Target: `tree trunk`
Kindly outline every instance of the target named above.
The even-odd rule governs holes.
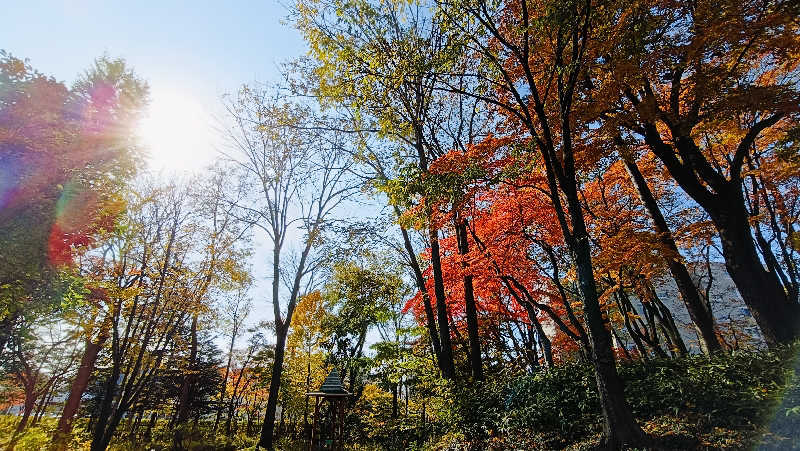
[[[591,345],[591,353],[604,420],[604,438],[609,449],[619,449],[625,446],[640,445],[644,440],[644,435],[634,418],[630,407],[625,398],[623,382],[618,374],[612,349],[610,332],[607,328],[608,319],[604,317],[599,305],[591,263],[588,241],[585,234],[578,234],[575,255],[575,261],[579,282],[584,300],[584,317]]]
[[[440,256],[440,250],[438,236],[438,230],[430,225],[429,230],[429,235],[431,250],[431,261],[434,278],[434,290],[436,299],[437,319],[441,345],[440,368],[442,375],[445,379],[455,379],[455,369],[448,316]]]
[[[57,384],[57,379],[55,379],[50,381],[49,385],[41,398],[32,422],[31,425],[34,426],[38,423],[42,416],[46,411],[48,406],[52,399],[55,393],[55,389]]]
[[[183,376],[181,388],[181,393],[177,410],[176,426],[174,429],[174,446],[178,449],[182,449],[182,444],[185,432],[185,424],[189,418],[191,401],[193,396],[195,375],[194,373],[196,365],[198,343],[197,336],[197,323],[198,319],[197,314],[193,315],[190,331],[191,337],[191,350],[186,372]]]
[[[5,450],[8,451],[14,451],[16,444],[19,439],[19,435],[25,428],[32,412],[35,406],[36,395],[30,396],[26,386],[26,397],[24,401],[22,417],[10,439]]]
[[[122,417],[126,409],[120,409],[115,410],[108,422],[104,432],[99,441],[92,440],[91,451],[106,451],[122,419]]]
[[[441,345],[435,321],[436,321],[433,311],[429,294],[425,285],[425,280],[406,229],[401,226],[401,232],[404,244],[414,276],[415,281],[417,288],[422,295],[426,319],[426,326],[428,330],[437,364],[439,364],[441,357]],[[399,208],[395,206],[395,213],[399,218],[401,214]]]
[[[391,418],[397,418],[398,414],[398,384],[393,382],[392,387],[392,405]]]
[[[13,313],[8,313],[0,322],[0,357],[3,356],[9,340],[19,315],[18,311],[14,311]]]
[[[751,232],[747,213],[745,209],[741,190],[735,190],[723,197],[722,203],[727,207],[724,212],[722,205],[712,211],[707,209],[719,232],[726,268],[743,299],[749,308],[763,335],[766,342],[770,346],[789,342],[798,337],[800,330],[800,304],[788,299],[783,287],[775,275],[765,270],[759,258]]]
[[[649,300],[647,307],[653,311],[653,315],[657,317],[659,325],[665,338],[674,346],[670,346],[670,351],[682,356],[687,354],[688,350],[678,329],[671,311],[667,307],[661,300],[657,294],[650,280],[641,277],[639,284],[643,293],[645,293],[645,298]]]
[[[105,384],[105,388],[102,399],[100,400],[99,411],[94,426],[92,437],[91,451],[104,451],[105,447],[102,444],[105,431],[109,423],[109,419],[112,413],[113,400],[115,396],[117,381],[120,375],[118,364],[113,366],[112,372]]]
[[[27,392],[26,395],[23,406],[23,413],[22,417],[15,430],[14,435],[16,436],[24,430],[27,425],[31,415],[35,407],[36,397],[34,393],[29,394]]]
[[[65,404],[56,429],[52,438],[51,450],[63,450],[71,434],[73,420],[80,407],[81,399],[86,390],[99,353],[106,339],[102,335],[95,344],[90,338],[86,340],[85,350],[76,376],[71,385],[69,394]]]
[[[156,423],[157,419],[157,413],[156,411],[152,411],[144,437],[146,442],[150,442],[152,435],[152,430]]]
[[[234,415],[235,409],[235,403],[236,401],[233,395],[230,400],[229,400],[226,419],[225,426],[225,434],[228,439],[230,439],[231,433],[232,423]]]
[[[284,433],[285,435],[286,430],[285,411],[283,408],[280,415],[279,425],[278,428],[278,432],[277,436],[283,436]]]
[[[711,311],[709,311],[702,297],[687,268],[683,263],[678,249],[668,225],[644,177],[630,154],[624,148],[620,152],[629,175],[636,189],[640,199],[648,212],[655,230],[658,234],[659,240],[669,253],[664,256],[691,319],[697,329],[701,339],[701,347],[706,354],[720,350],[721,346],[714,330],[714,319]]]
[[[273,436],[275,417],[282,373],[282,368],[284,359],[286,339],[288,332],[288,317],[287,320],[287,325],[276,327],[276,335],[275,356],[271,375],[269,395],[267,401],[267,406],[259,440],[257,447],[262,447],[268,450],[273,450]]]
[[[604,419],[604,444],[610,449],[619,449],[630,446],[641,446],[646,442],[645,435],[636,422],[631,409],[625,398],[623,382],[618,373],[612,347],[609,319],[601,310],[592,266],[590,242],[577,192],[575,174],[570,174],[566,181],[570,185],[562,187],[566,195],[568,211],[572,224],[572,233],[564,230],[571,251],[583,300],[583,314],[591,347],[591,357],[594,366],[597,386]],[[572,148],[568,141],[564,147]],[[564,125],[565,130],[569,129],[568,125]],[[556,187],[551,183],[551,189]]]
[[[534,312],[529,311],[529,318],[535,327],[536,333],[538,339],[539,347],[541,347],[546,364],[548,368],[552,368],[554,364],[553,360],[551,340],[547,336],[538,318]]]
[[[212,429],[212,436],[214,436],[218,427],[221,414],[224,409],[224,402],[227,386],[227,382],[229,377],[233,354],[233,350],[235,343],[236,328],[234,329],[229,346],[226,368],[222,382],[219,396],[219,400],[216,411],[215,420]]]
[[[144,407],[139,407],[134,420],[131,425],[128,437],[128,440],[133,443],[136,443],[136,436],[142,420],[144,413]]]
[[[688,157],[683,164],[675,158],[675,149],[663,142],[655,124],[647,122],[644,126],[646,143],[665,165],[681,188],[709,214],[719,234],[727,270],[758,325],[766,342],[770,346],[789,342],[800,336],[800,304],[789,299],[778,277],[764,269],[753,239],[743,194],[742,181],[738,173],[730,180],[699,180],[692,162],[696,160],[702,164],[704,157],[691,136],[676,136],[675,145],[680,154]],[[713,192],[705,186],[714,183]]]
[[[473,277],[471,274],[465,273],[463,277],[465,309],[470,350],[470,363],[473,379],[480,382],[483,379],[481,353],[476,304],[474,296]],[[456,222],[456,230],[459,252],[464,259],[469,254],[469,246],[466,219]],[[468,271],[468,263],[462,262],[463,270]]]

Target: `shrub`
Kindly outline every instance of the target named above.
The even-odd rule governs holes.
[[[800,344],[771,351],[754,351],[634,362],[620,364],[619,372],[626,385],[626,395],[637,419],[643,422],[666,416],[689,418],[712,435],[731,429],[746,431],[752,437],[771,424],[773,435],[796,436],[800,422],[800,384],[793,376],[793,366]],[[530,376],[495,377],[492,381],[471,386],[452,387],[442,394],[450,401],[440,417],[443,427],[453,437],[460,436],[473,447],[489,447],[501,436],[503,444],[497,447],[534,448],[562,448],[571,443],[598,435],[602,430],[602,419],[593,370],[589,364],[577,362],[565,364]]]

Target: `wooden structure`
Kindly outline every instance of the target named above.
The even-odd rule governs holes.
[[[314,397],[314,412],[308,451],[315,451],[328,450],[335,451],[344,450],[343,435],[343,429],[347,399],[351,394],[344,389],[337,370],[333,369],[326,378],[318,391],[306,393],[306,397]]]

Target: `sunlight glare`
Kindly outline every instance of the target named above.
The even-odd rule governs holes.
[[[180,172],[197,170],[210,163],[214,156],[214,134],[211,119],[206,109],[196,98],[180,89],[176,88],[163,89],[151,85],[151,102],[147,113],[140,123],[139,134],[149,154],[149,165],[151,169]]]

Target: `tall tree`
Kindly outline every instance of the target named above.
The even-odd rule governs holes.
[[[609,20],[609,9],[590,1],[551,2],[547,1],[511,1],[497,4],[478,0],[441,2],[440,12],[450,26],[463,40],[465,54],[478,56],[479,62],[471,66],[474,76],[491,89],[475,94],[508,116],[510,125],[523,134],[528,149],[537,152],[540,158],[536,164],[543,167],[550,199],[556,213],[560,229],[571,255],[582,297],[583,311],[604,419],[604,440],[607,447],[640,446],[645,442],[644,435],[634,418],[624,395],[623,383],[616,370],[607,316],[601,307],[592,264],[591,245],[579,196],[579,176],[582,169],[575,156],[584,143],[585,125],[576,121],[579,104],[583,101],[581,81],[585,78],[587,65],[596,50],[595,41],[604,39],[597,25]],[[457,86],[450,86],[450,90],[463,91]]]
[[[678,288],[682,300],[699,334],[703,351],[709,353],[720,350],[721,346],[714,329],[714,318],[709,304],[704,300],[699,288],[692,277],[687,267],[684,263],[670,228],[657,202],[655,197],[631,152],[623,147],[620,151],[621,157],[632,182],[641,201],[648,213],[654,229],[663,248],[664,258],[667,263],[669,270]]]
[[[245,331],[245,322],[251,311],[252,305],[251,299],[247,297],[246,289],[243,287],[239,289],[231,292],[224,296],[218,309],[218,314],[223,333],[229,339],[225,367],[218,398],[214,424],[212,428],[212,435],[215,434],[225,405],[225,399],[227,391],[228,381],[234,368],[232,367],[234,356],[234,352],[237,341]]]
[[[310,44],[314,62],[313,73],[318,85],[312,92],[323,99],[323,104],[339,105],[351,110],[354,116],[369,125],[367,129],[377,130],[378,134],[400,144],[397,165],[403,170],[410,170],[421,176],[428,172],[430,162],[438,156],[441,149],[434,136],[441,133],[441,109],[434,89],[441,75],[438,68],[443,61],[442,52],[446,47],[446,37],[421,4],[405,3],[372,3],[367,1],[345,2],[335,0],[322,2],[296,2],[296,24]],[[435,313],[427,291],[423,298],[426,319],[437,361],[443,377],[450,379],[456,377],[446,295],[441,267],[440,231],[436,224],[428,223],[423,226],[430,248],[429,262],[434,283]],[[388,198],[398,214],[413,204],[418,194],[396,189]],[[409,256],[417,283],[421,286],[422,276],[416,257]],[[402,231],[409,255],[413,252],[405,226]],[[385,167],[380,175],[388,175]]]
[[[773,345],[795,339],[800,333],[800,304],[789,296],[777,272],[764,267],[752,231],[743,188],[748,162],[755,147],[774,147],[775,131],[789,131],[800,115],[797,60],[794,56],[800,47],[800,36],[796,19],[799,11],[796,2],[767,0],[731,1],[717,2],[641,2],[623,9],[598,63],[596,81],[597,99],[619,99],[603,109],[608,133],[616,134],[621,127],[628,136],[645,144],[658,157],[681,188],[709,214],[718,232],[727,270],[757,322],[767,343]]]
[[[139,404],[154,382],[168,369],[185,367],[186,356],[199,352],[200,340],[193,339],[190,332],[192,319],[197,313],[208,310],[209,299],[196,290],[204,269],[209,266],[208,255],[202,251],[209,246],[204,236],[198,232],[201,228],[199,219],[189,200],[189,189],[178,185],[154,186],[143,185],[131,201],[125,222],[107,242],[97,256],[107,271],[108,306],[110,345],[108,352],[110,367],[97,403],[96,420],[93,424],[92,450],[106,449],[114,437],[122,419]],[[216,271],[235,279],[237,266],[226,272],[221,266]]]
[[[5,251],[0,258],[2,313],[0,317],[0,357],[5,344],[6,331],[23,324],[25,315],[40,315],[59,303],[81,309],[102,301],[91,280],[84,280],[80,263],[76,259],[98,245],[113,227],[125,206],[121,193],[140,165],[141,153],[133,132],[140,114],[147,103],[148,87],[123,60],[101,57],[69,88],[33,70],[27,63],[0,52],[0,117],[0,166],[8,169],[4,206],[0,210],[0,242]],[[78,379],[86,383],[98,349],[96,341],[102,341],[103,333],[92,339],[95,329],[88,327],[87,350],[82,361]],[[67,403],[70,421],[79,403],[81,390],[74,389]],[[69,430],[69,423],[64,418],[58,430]],[[71,302],[78,293],[84,302]]]
[[[273,430],[285,355],[285,346],[294,311],[300,296],[307,292],[314,282],[314,274],[326,257],[315,251],[332,219],[331,213],[351,196],[355,187],[348,178],[348,170],[352,164],[343,148],[346,144],[341,133],[320,124],[310,108],[281,100],[268,90],[257,90],[245,86],[227,105],[230,116],[234,123],[228,134],[234,155],[252,189],[253,196],[235,202],[244,216],[264,233],[272,246],[271,252],[272,302],[276,337],[275,356],[265,417],[258,446],[273,450]],[[298,253],[294,258],[286,258],[292,236],[299,236]],[[283,281],[285,293],[280,289]]]
[[[0,210],[0,246],[4,249],[0,260],[0,358],[3,353],[9,333],[25,315],[46,312],[79,284],[74,275],[74,258],[92,244],[103,229],[110,229],[121,210],[120,193],[139,165],[141,153],[135,141],[133,131],[138,117],[147,102],[148,86],[120,59],[100,58],[69,88],[38,72],[27,63],[0,51],[0,171],[4,180]]]
[[[229,193],[230,186],[236,187],[238,183],[232,183],[230,174],[220,168],[211,168],[211,175],[199,182],[197,188],[197,201],[193,208],[197,216],[196,239],[204,244],[198,266],[193,271],[195,279],[194,288],[190,296],[197,300],[204,300],[214,293],[229,290],[240,290],[250,284],[248,271],[241,264],[249,254],[248,244],[249,228],[247,224],[240,222],[235,214],[235,206],[228,202],[228,198],[242,193]],[[198,383],[195,366],[198,348],[198,324],[203,314],[211,310],[199,310],[193,311],[190,329],[190,351],[181,384],[181,394],[177,408],[177,415],[174,427],[175,433],[175,446],[182,446],[184,432],[184,424],[188,421],[193,400],[195,388]]]

